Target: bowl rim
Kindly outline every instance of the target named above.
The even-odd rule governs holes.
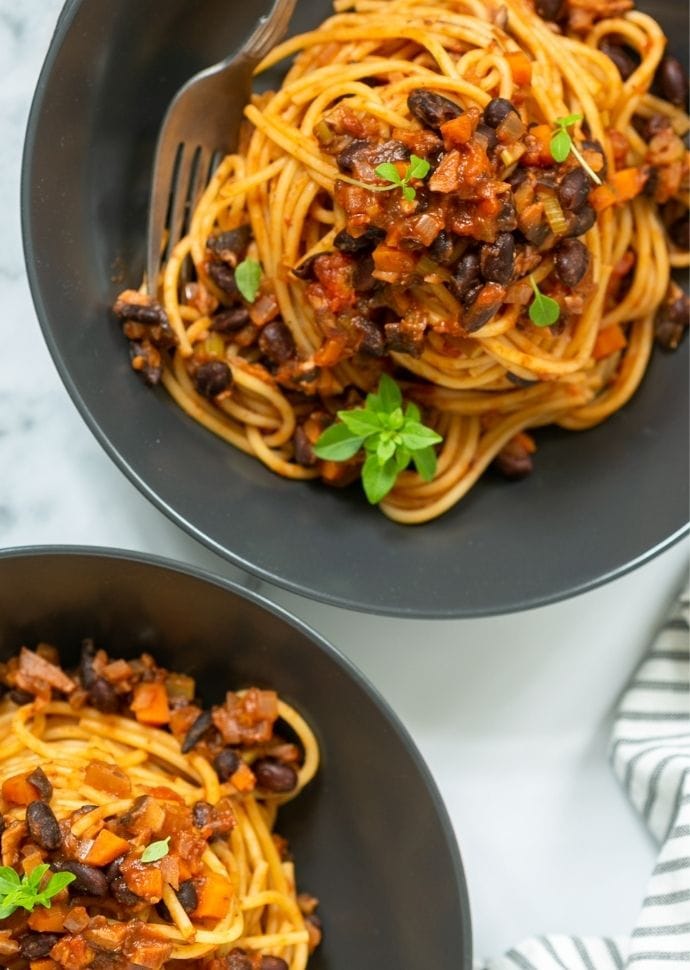
[[[471,970],[473,954],[472,924],[468,885],[459,845],[446,805],[434,776],[409,731],[391,705],[369,679],[349,658],[311,626],[284,607],[273,602],[259,592],[243,586],[235,580],[215,574],[203,568],[153,554],[109,547],[74,545],[46,545],[16,546],[0,549],[0,561],[35,560],[53,557],[97,559],[106,562],[120,562],[133,563],[150,571],[160,570],[197,580],[245,600],[274,616],[307,638],[360,688],[377,709],[414,764],[430,797],[448,854],[455,886],[462,932],[464,970]]]
[[[59,347],[42,294],[42,288],[34,260],[36,246],[32,229],[32,183],[33,161],[41,111],[51,74],[76,15],[88,0],[64,0],[39,76],[28,115],[21,162],[20,209],[24,261],[31,295],[42,334],[62,383],[85,423],[101,447],[115,465],[149,502],[174,524],[220,557],[253,576],[295,594],[339,608],[383,616],[402,618],[438,620],[474,618],[521,612],[551,605],[596,589],[631,572],[673,546],[690,533],[690,514],[678,528],[632,558],[571,586],[546,593],[523,596],[520,602],[504,602],[494,606],[465,604],[460,608],[450,606],[427,609],[420,605],[409,607],[403,604],[372,603],[364,598],[320,590],[312,583],[307,585],[275,572],[269,567],[256,564],[214,538],[167,502],[135,469],[126,456],[112,441],[93,416],[74,379]]]

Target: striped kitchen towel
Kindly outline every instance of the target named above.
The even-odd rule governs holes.
[[[657,970],[690,970],[690,594],[686,589],[630,683],[617,712],[611,746],[611,762],[625,792],[661,848],[643,900],[640,915],[630,937],[610,939],[553,936],[530,939],[485,966],[489,970]]]

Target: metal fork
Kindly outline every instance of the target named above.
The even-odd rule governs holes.
[[[223,156],[235,150],[244,109],[250,98],[252,74],[256,66],[286,32],[297,0],[275,0],[271,11],[261,19],[251,36],[236,54],[194,76],[177,93],[165,116],[156,148],[149,207],[147,256],[148,290],[155,297],[160,264],[184,235],[197,202]],[[162,243],[166,227],[168,236],[164,251]]]

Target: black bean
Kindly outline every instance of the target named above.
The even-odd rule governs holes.
[[[456,240],[450,231],[443,229],[439,233],[429,248],[429,255],[433,260],[441,265],[446,266],[450,265],[452,261],[454,253]]]
[[[229,747],[224,747],[213,760],[213,766],[221,782],[225,782],[233,775],[240,765],[242,759],[235,750]]]
[[[20,706],[30,703],[34,701],[34,695],[29,692],[18,688],[14,688],[9,692],[8,696],[11,701],[17,705]]]
[[[230,333],[241,329],[250,322],[250,317],[248,309],[243,306],[240,306],[219,312],[212,317],[210,329],[215,332],[224,333]]]
[[[645,197],[654,198],[659,187],[660,179],[660,173],[658,167],[649,165],[644,167],[647,175],[642,192]]]
[[[558,277],[565,285],[571,288],[577,286],[588,270],[590,261],[590,253],[586,246],[578,239],[566,239],[557,247],[555,255],[555,266]]]
[[[672,242],[679,248],[685,250],[690,249],[690,220],[687,214],[685,216],[673,222],[669,230],[669,236]]]
[[[333,241],[334,246],[342,252],[349,254],[357,254],[363,251],[369,250],[373,250],[376,246],[386,235],[385,231],[376,227],[370,226],[360,236],[353,236],[343,229],[338,233]]]
[[[141,903],[142,899],[131,891],[128,887],[123,877],[120,875],[113,879],[110,885],[110,892],[117,903],[124,907],[131,908]]]
[[[421,88],[412,90],[408,96],[407,103],[410,113],[424,126],[433,130],[438,130],[445,123],[463,114],[462,108],[453,101],[434,92]]]
[[[295,267],[292,270],[293,275],[302,280],[311,280],[315,279],[314,269],[316,261],[322,253],[317,253],[304,260]]]
[[[191,914],[198,906],[198,895],[193,880],[185,880],[180,884],[179,889],[176,894],[181,905],[187,914]]]
[[[362,338],[359,347],[359,351],[370,356],[378,358],[385,355],[385,343],[382,331],[378,325],[372,321],[364,317],[357,317],[355,321],[355,328]]]
[[[193,376],[194,385],[199,394],[210,399],[229,388],[233,381],[231,368],[224,361],[212,360],[201,364],[196,370]]]
[[[484,110],[484,123],[492,129],[496,129],[509,113],[516,110],[514,106],[509,100],[499,97],[491,100]]]
[[[97,676],[91,683],[88,689],[89,699],[96,709],[103,713],[114,713],[118,711],[119,707],[119,697],[113,686],[103,677]]]
[[[501,306],[503,301],[502,296],[498,299],[492,299],[490,300],[482,298],[482,288],[473,299],[471,304],[465,311],[462,322],[462,326],[466,332],[472,333],[478,330],[491,320]]]
[[[37,789],[42,800],[48,802],[52,798],[53,790],[53,786],[44,772],[39,766],[27,776],[27,780]]]
[[[277,793],[283,793],[291,791],[297,786],[297,773],[294,768],[273,758],[261,758],[252,763],[252,769],[256,777],[258,786],[266,790]]]
[[[231,297],[235,297],[239,294],[235,278],[235,271],[225,263],[216,261],[210,261],[207,265],[207,270],[208,274],[212,280],[221,291]]]
[[[676,106],[684,106],[688,98],[688,76],[681,62],[671,55],[666,55],[661,62],[657,73],[665,99]]]
[[[235,947],[226,958],[227,964],[227,970],[253,970],[253,962],[244,950]]]
[[[200,800],[195,803],[192,810],[192,816],[195,827],[201,829],[211,824],[214,813],[213,806],[206,801]]]
[[[469,309],[475,301],[484,287],[484,282],[480,279],[475,279],[470,285],[465,292],[462,298],[462,304],[465,309]]]
[[[496,228],[501,232],[511,232],[518,228],[518,221],[516,208],[512,195],[508,194],[501,199],[501,207],[496,218]]]
[[[515,245],[513,235],[504,231],[498,235],[495,242],[483,244],[480,251],[480,265],[483,278],[488,281],[505,284],[512,278],[515,252]]]
[[[498,141],[495,129],[483,122],[476,127],[475,134],[483,136],[487,143],[487,152],[489,152],[496,148]]]
[[[49,956],[51,950],[60,939],[59,935],[55,933],[27,933],[21,937],[19,941],[20,947],[20,956],[25,960],[30,961],[39,960]]]
[[[61,843],[61,837],[60,828],[56,817],[49,805],[41,801],[32,801],[26,809],[26,821],[31,838],[40,847],[50,851],[58,849]]]
[[[399,161],[408,161],[412,152],[403,142],[391,139],[377,146],[371,153],[371,163],[375,166],[385,163],[391,163]]]
[[[406,354],[413,357],[420,357],[423,347],[423,341],[421,337],[411,334],[408,329],[407,331],[400,322],[392,322],[384,324],[385,340],[385,344],[386,350]]]
[[[294,357],[296,353],[295,343],[291,333],[282,320],[277,319],[270,322],[263,327],[259,337],[259,348],[263,354],[276,364],[282,364]]]
[[[340,171],[346,174],[352,174],[357,161],[365,155],[372,147],[371,143],[363,139],[355,139],[336,156],[336,163]]]
[[[453,293],[459,300],[463,300],[470,289],[479,279],[480,273],[480,258],[478,254],[474,252],[468,252],[460,260],[453,276],[453,280],[450,285]]]
[[[108,891],[108,883],[105,874],[98,868],[73,861],[53,862],[52,867],[55,871],[72,873],[76,878],[68,887],[70,892],[76,895],[85,895],[99,897],[105,896]]]
[[[565,175],[558,188],[558,196],[561,206],[568,211],[576,211],[586,204],[591,186],[590,180],[582,168],[578,166],[570,171]]]
[[[293,437],[294,455],[294,459],[297,464],[303,467],[312,467],[318,464],[318,459],[314,452],[312,445],[302,426],[298,426],[295,430]]]
[[[523,451],[504,449],[495,458],[493,464],[501,473],[505,477],[511,479],[518,479],[523,478],[530,474],[533,470],[533,462],[532,457],[527,451]]]
[[[559,21],[565,12],[565,0],[537,0],[535,7],[537,13],[542,19],[553,22]]]
[[[249,225],[243,225],[234,229],[209,237],[206,244],[208,249],[223,259],[227,259],[230,253],[236,258],[238,262],[245,256],[251,237],[251,229]]]
[[[96,653],[96,647],[93,639],[83,639],[81,646],[79,669],[82,684],[87,690],[95,677],[94,667],[93,666]]]
[[[182,743],[181,748],[182,753],[187,754],[198,743],[213,725],[212,716],[211,711],[203,711],[195,720],[189,729]]]
[[[588,204],[577,211],[573,213],[569,221],[568,229],[564,234],[564,238],[569,238],[581,236],[585,233],[593,226],[596,221],[596,211]]]
[[[600,45],[600,49],[616,66],[623,80],[627,80],[634,72],[637,68],[639,62],[635,58],[632,53],[630,48],[604,40]]]
[[[113,880],[120,876],[121,872],[121,866],[125,856],[123,855],[117,858],[106,867],[105,872],[106,878],[108,883],[111,884]]]
[[[259,970],[289,970],[288,964],[282,958],[265,954],[261,959],[259,966]]]
[[[385,284],[381,281],[374,278],[373,273],[375,269],[375,265],[372,253],[365,253],[359,255],[354,265],[352,279],[352,285],[355,290],[360,293],[367,293],[382,288]]]
[[[146,325],[160,325],[169,326],[167,315],[162,306],[156,301],[144,304],[133,303],[129,303],[118,300],[115,304],[113,310],[120,319],[132,321]]]
[[[654,327],[654,332],[656,343],[665,350],[675,350],[681,342],[690,323],[690,301],[686,293],[682,293],[672,302],[663,304],[656,316]]]

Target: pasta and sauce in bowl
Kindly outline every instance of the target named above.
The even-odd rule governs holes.
[[[434,783],[405,730],[356,670],[320,638],[276,607],[229,584],[158,562],[95,551],[36,550],[0,556],[0,964],[13,970],[210,970],[374,970],[387,965],[416,970],[428,955],[441,970],[471,970],[471,947],[466,888],[452,830]]]
[[[94,0],[69,0],[50,49],[30,118],[23,179],[23,214],[28,273],[44,334],[67,388],[100,443],[148,498],[183,528],[242,568],[299,594],[358,610],[409,616],[454,617],[510,611],[550,602],[618,576],[687,532],[687,340],[683,340],[686,299],[668,280],[685,252],[685,114],[675,58],[684,58],[685,10],[671,2],[572,0],[537,9],[525,2],[338,3],[299,0],[289,38],[263,65],[238,152],[222,162],[179,250],[167,254],[154,297],[142,285],[150,169],[159,122],[178,87],[198,70],[227,56],[271,5],[265,0],[249,0],[228,10],[220,0],[169,0],[163,17],[153,0],[124,0],[106,11]]]

